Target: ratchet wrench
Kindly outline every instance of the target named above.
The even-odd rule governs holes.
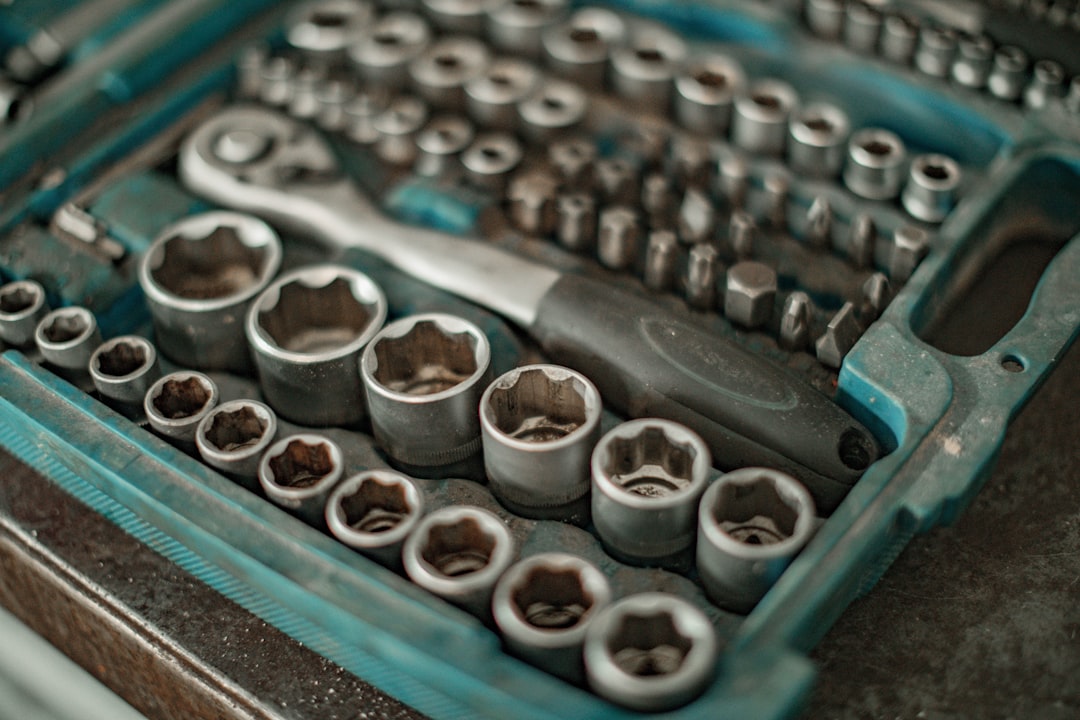
[[[665,417],[694,429],[708,444],[719,467],[727,469],[756,465],[776,468],[798,477],[808,486],[822,511],[831,511],[880,452],[872,434],[823,394],[786,371],[695,324],[673,316],[654,303],[598,280],[556,270],[479,241],[397,222],[383,215],[343,171],[329,145],[313,128],[268,108],[234,105],[208,119],[185,140],[178,157],[181,180],[191,189],[217,204],[259,215],[272,223],[339,248],[358,248],[380,257],[418,279],[493,310],[527,330],[553,361],[575,368],[595,382],[607,403],[631,417]]]

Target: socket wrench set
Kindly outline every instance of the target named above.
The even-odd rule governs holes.
[[[2,9],[0,240],[0,441],[7,450],[229,598],[379,688],[432,717],[786,717],[796,714],[814,679],[807,653],[849,603],[872,586],[914,534],[955,518],[987,476],[1008,424],[1080,329],[1080,10],[1071,2],[952,4],[818,0],[569,3],[564,0],[369,0],[130,2],[88,0],[55,19],[42,1]]]

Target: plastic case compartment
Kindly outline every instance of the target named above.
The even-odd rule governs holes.
[[[664,21],[701,43],[719,42],[755,76],[773,74],[824,94],[863,98],[849,105],[854,128],[877,123],[898,129],[916,147],[948,151],[971,171],[963,200],[937,232],[929,253],[881,318],[865,332],[838,372],[836,400],[874,430],[889,452],[867,471],[765,598],[745,618],[714,611],[723,649],[714,680],[703,696],[669,716],[780,718],[796,713],[815,674],[806,654],[851,601],[872,586],[915,533],[952,521],[978,490],[994,460],[1007,425],[1080,330],[1080,144],[1080,118],[1057,103],[1032,113],[862,57],[809,37],[792,12],[760,3],[668,4],[641,2],[616,5]],[[404,702],[434,717],[629,717],[633,714],[505,655],[495,632],[202,465],[20,354],[9,350],[0,359],[0,444],[74,495],[211,586],[300,641]],[[164,5],[102,52],[84,59],[51,81],[64,91],[0,140],[3,155],[0,265],[4,280],[45,275],[53,304],[91,303],[106,337],[147,327],[146,310],[132,274],[92,253],[75,253],[40,228],[57,208],[82,192],[95,198],[88,211],[110,222],[110,234],[134,257],[165,223],[206,206],[159,173],[115,174],[112,169],[195,108],[195,116],[230,84],[229,62],[243,42],[271,34],[281,12],[262,2],[227,3],[204,1]],[[502,320],[407,279],[376,261],[352,259],[389,286],[393,314],[440,306],[478,320],[494,341],[500,364],[516,363],[520,348]],[[517,525],[528,549],[564,541],[556,524]],[[965,337],[965,313],[1001,315],[998,331]],[[1013,300],[987,291],[985,285],[1007,270],[1018,295]],[[361,463],[378,461],[370,443],[356,450]],[[62,168],[35,183],[34,166]],[[1017,277],[1018,257],[1030,271]]]

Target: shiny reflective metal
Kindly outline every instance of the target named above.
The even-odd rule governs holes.
[[[191,369],[249,371],[252,366],[242,324],[250,302],[267,286],[280,267],[282,250],[277,234],[265,222],[249,215],[228,211],[213,211],[184,218],[162,230],[145,254],[139,266],[139,280],[154,322],[156,345],[163,355],[180,365]],[[258,157],[268,149],[260,135],[237,130],[218,137],[214,148],[229,161],[242,162]]]
[[[987,88],[993,96],[1006,101],[1014,101],[1022,97],[1027,81],[1029,60],[1028,56],[1022,49],[1015,46],[1002,46],[995,52],[991,71],[987,81]]]
[[[522,146],[515,136],[502,132],[491,132],[476,137],[473,143],[462,154],[461,161],[468,179],[478,187],[498,192],[502,190],[511,174],[519,165],[523,157],[524,151]]]
[[[54,310],[45,315],[36,326],[34,336],[35,342],[45,361],[71,380],[84,379],[88,372],[88,364],[93,351],[103,342],[94,313],[83,307],[71,306]]]
[[[575,11],[567,21],[548,28],[542,33],[542,42],[546,63],[551,70],[579,84],[589,91],[600,90],[604,87],[609,53],[622,42],[626,34],[626,28],[622,19],[614,12],[602,8],[588,7]]]
[[[584,657],[588,684],[593,691],[610,701],[636,711],[657,712],[678,708],[697,698],[713,680],[719,644],[712,624],[702,611],[678,596],[665,593],[644,593],[624,598],[610,605],[594,619],[586,634]]]
[[[557,178],[551,173],[545,170],[533,169],[517,174],[510,182],[506,192],[507,213],[512,224],[519,230],[527,235],[545,237],[553,231],[557,222],[556,196],[559,184]]]
[[[862,333],[862,328],[857,317],[853,302],[848,301],[840,308],[830,320],[825,331],[817,340],[815,344],[816,356],[821,363],[836,370],[840,368],[844,358],[858,340]]]
[[[725,135],[728,129],[735,96],[743,89],[746,81],[744,71],[739,63],[726,55],[710,54],[690,58],[674,79],[674,113],[679,124],[688,130],[708,135]]]
[[[365,0],[312,0],[296,6],[285,20],[286,39],[290,46],[312,59],[330,61],[342,58],[346,49],[363,38],[374,16],[374,6]]]
[[[129,335],[110,339],[97,347],[90,358],[88,367],[93,384],[100,395],[114,402],[130,406],[141,406],[149,387],[161,376],[155,347],[147,340],[141,336]]]
[[[348,59],[366,84],[384,87],[397,93],[409,81],[408,65],[420,55],[430,44],[432,35],[430,27],[422,16],[407,11],[399,11],[386,14],[375,21],[359,40],[348,48]]]
[[[516,558],[515,542],[506,523],[490,511],[475,506],[457,505],[436,510],[423,518],[405,541],[402,551],[403,566],[408,577],[418,586],[482,618],[490,618],[492,595],[496,582]]]
[[[219,388],[207,375],[194,371],[176,371],[160,378],[150,386],[144,397],[143,406],[149,425],[156,433],[188,453],[196,453],[195,438],[197,428],[202,419],[216,407],[219,399]]]
[[[779,334],[780,346],[789,351],[799,351],[805,349],[809,339],[812,301],[807,293],[796,291],[789,294],[784,303],[781,319]]]
[[[926,25],[920,32],[914,58],[914,64],[917,69],[929,76],[944,78],[949,75],[957,50],[958,38],[956,32],[950,28],[937,25]]]
[[[633,267],[638,258],[640,229],[638,215],[634,207],[627,205],[611,205],[602,209],[599,214],[597,252],[599,263],[612,270],[627,270]]]
[[[491,62],[485,70],[464,85],[467,112],[478,124],[492,129],[510,131],[518,127],[518,105],[532,94],[540,80],[540,73],[534,65],[520,58],[500,57]]]
[[[961,85],[975,89],[984,87],[992,69],[994,53],[994,44],[989,38],[983,35],[961,37],[958,43],[958,52],[950,72],[952,79]]]
[[[675,287],[678,277],[679,245],[675,232],[671,230],[659,229],[651,231],[648,237],[644,267],[643,281],[646,287],[657,292],[663,292],[671,290]]]
[[[556,204],[557,217],[556,234],[558,242],[564,247],[575,252],[588,253],[592,252],[596,245],[597,217],[595,201],[590,194],[576,192],[558,196]]]
[[[701,501],[698,521],[697,568],[707,594],[716,605],[737,612],[749,612],[776,580],[815,531],[815,506],[807,490],[793,478],[776,470],[752,467],[729,472],[713,482]]]
[[[730,267],[727,272],[724,300],[724,314],[731,321],[748,328],[756,328],[768,322],[772,315],[778,284],[776,271],[771,267],[758,261],[742,261]]]
[[[475,38],[464,36],[449,36],[438,39],[411,61],[408,67],[413,86],[419,96],[439,109],[463,110],[465,98],[464,87],[469,81],[483,73],[491,61],[491,54],[486,44]]]
[[[831,178],[837,176],[844,164],[847,139],[850,128],[848,117],[839,107],[825,103],[813,103],[797,108],[790,119],[787,152],[789,164],[796,173],[810,177]]]
[[[902,65],[908,65],[913,58],[919,37],[919,22],[916,17],[904,13],[891,12],[884,17],[879,42],[879,51],[882,57],[892,62]]]
[[[416,136],[428,120],[429,113],[426,104],[417,96],[401,95],[394,98],[387,106],[372,117],[370,121],[370,127],[374,134],[375,152],[378,157],[388,163],[400,166],[408,166],[415,162],[419,152],[416,142]]]
[[[851,263],[858,268],[868,268],[873,264],[877,237],[877,229],[873,216],[865,212],[860,212],[850,220],[847,236],[847,255]]]
[[[195,441],[199,455],[205,463],[225,474],[253,492],[259,492],[258,469],[262,455],[274,442],[277,432],[277,418],[272,409],[264,403],[247,399],[239,399],[217,405],[204,415],[196,428]]]
[[[1064,94],[1066,77],[1064,67],[1056,61],[1043,59],[1034,63],[1030,81],[1024,91],[1023,96],[1024,105],[1029,108],[1038,109],[1045,107],[1052,100],[1060,97]]]
[[[736,97],[731,129],[731,139],[736,146],[748,152],[775,155],[782,154],[786,145],[789,117],[799,100],[792,86],[781,80],[769,78],[754,82],[745,91]]]
[[[492,616],[507,648],[511,653],[560,678],[579,684],[584,682],[585,676],[582,652],[586,631],[599,612],[611,602],[612,593],[606,576],[596,567],[578,556],[557,552],[544,552],[518,562],[504,573],[495,588],[492,600]]]
[[[687,46],[680,36],[659,26],[646,25],[634,29],[627,43],[612,48],[609,65],[609,80],[614,92],[640,110],[662,114],[666,114],[671,103],[674,77],[680,71],[687,54]]]
[[[375,335],[364,350],[359,363],[374,437],[392,461],[408,469],[411,474],[423,477],[445,476],[441,469],[457,465],[477,456],[481,447],[479,410],[481,397],[492,378],[490,345],[482,331],[472,323],[454,316],[440,313],[412,315],[389,324]]]
[[[554,365],[528,365],[509,371],[490,384],[479,401],[485,467],[492,492],[503,503],[518,514],[546,519],[567,517],[572,505],[588,493],[590,457],[600,433],[601,398],[595,386],[583,375],[567,368]]]
[[[853,134],[848,145],[848,156],[843,175],[845,185],[855,194],[867,199],[881,200],[894,198],[899,193],[907,165],[906,149],[898,136],[884,129],[870,128],[858,131]]]
[[[44,288],[36,281],[28,279],[10,282],[0,286],[0,340],[10,346],[22,348],[33,344],[36,328],[41,319],[49,312],[49,308]]]
[[[911,275],[929,250],[930,237],[928,232],[923,228],[912,225],[903,225],[896,229],[889,240],[886,262],[886,267],[890,281],[898,285],[906,281]]]
[[[479,36],[483,32],[486,13],[493,7],[497,5],[499,0],[420,0],[420,4],[426,14],[440,30],[450,33],[466,33]]]
[[[406,539],[418,524],[424,512],[423,495],[412,480],[406,476],[390,470],[372,469],[352,476],[341,482],[331,493],[325,505],[325,521],[332,535],[341,542],[391,568],[398,569],[402,568],[401,549]]]
[[[530,95],[518,103],[517,108],[522,135],[534,142],[545,142],[584,122],[588,108],[588,99],[584,90],[577,84],[555,79],[549,79],[540,82]]]
[[[829,40],[839,40],[843,33],[845,18],[845,0],[806,0],[804,7],[804,14],[807,25],[812,32],[819,37]]]
[[[471,143],[474,137],[474,130],[472,124],[465,117],[457,115],[440,115],[430,120],[426,126],[417,134],[415,142],[418,155],[413,170],[419,175],[427,177],[445,178],[454,176],[460,169],[459,161],[460,155]]]
[[[307,523],[319,527],[323,525],[327,498],[332,490],[341,479],[344,469],[344,461],[341,448],[328,438],[312,433],[299,433],[280,439],[268,448],[262,456],[258,468],[258,479],[263,491],[272,502],[292,512]]]
[[[358,363],[363,348],[382,326],[387,315],[387,301],[381,289],[363,273],[344,266],[316,265],[291,271],[270,285],[253,303],[247,316],[245,330],[266,400],[282,417],[303,425],[322,427],[357,423],[366,416]]]
[[[940,223],[946,218],[953,208],[956,193],[961,181],[961,171],[958,164],[952,158],[939,154],[918,155],[911,163],[908,179],[901,196],[903,206],[912,217],[930,223]]]
[[[493,46],[503,51],[535,58],[539,57],[542,51],[542,35],[545,30],[561,20],[568,9],[568,2],[564,0],[502,0],[488,9],[486,21],[486,36]]]
[[[857,52],[869,55],[876,51],[883,21],[881,11],[876,7],[860,0],[854,0],[847,2],[843,30],[843,41],[848,47]]]
[[[690,248],[688,261],[685,293],[688,305],[696,310],[705,311],[715,310],[717,303],[717,292],[719,253],[713,243],[696,243]]]

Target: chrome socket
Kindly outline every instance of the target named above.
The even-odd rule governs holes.
[[[348,48],[348,58],[363,81],[369,85],[382,87],[396,92],[408,82],[409,75],[408,66],[429,46],[432,36],[431,30],[426,20],[421,16],[411,12],[400,11],[389,13],[377,20],[360,40]]]
[[[321,527],[324,522],[327,497],[340,480],[344,470],[344,462],[341,448],[335,443],[318,434],[302,433],[286,437],[272,444],[262,456],[258,468],[258,479],[263,491],[272,502],[288,510],[310,525]]]
[[[438,29],[446,33],[461,33],[480,36],[483,32],[486,14],[500,0],[421,0],[422,8]]]
[[[678,123],[687,130],[707,135],[726,135],[729,126],[735,96],[744,88],[746,81],[744,72],[740,64],[728,56],[717,54],[711,54],[690,59],[683,69],[675,78],[674,112]]]
[[[576,84],[556,79],[549,79],[541,82],[531,95],[516,105],[523,136],[534,142],[544,142],[549,141],[584,121],[588,107],[588,99],[584,90]]]
[[[198,425],[216,406],[219,400],[219,391],[216,384],[205,374],[193,371],[179,371],[165,375],[152,384],[144,397],[144,412],[153,431],[177,447],[192,454],[196,452],[195,439]]]
[[[91,355],[88,366],[93,385],[102,397],[125,406],[141,406],[149,388],[161,375],[155,348],[147,339],[138,336],[130,335],[114,338],[99,345]]]
[[[847,3],[843,31],[843,38],[845,45],[854,51],[868,55],[874,54],[877,48],[882,25],[882,16],[880,10],[864,2],[856,1]]]
[[[554,229],[557,219],[556,200],[559,183],[554,174],[544,170],[535,169],[519,173],[511,180],[506,192],[507,214],[513,226],[526,235],[537,237],[547,237]]]
[[[599,91],[604,88],[608,58],[612,49],[622,43],[626,35],[626,26],[616,13],[605,9],[589,7],[574,12],[567,21],[548,28],[542,35],[542,42],[546,63],[553,72],[579,84],[588,91]]]
[[[477,187],[497,192],[503,191],[510,175],[520,165],[524,152],[521,144],[511,133],[493,132],[478,136],[462,155],[461,161],[467,177]]]
[[[0,340],[13,347],[24,348],[33,344],[38,323],[49,311],[45,290],[39,283],[33,280],[22,280],[8,283],[0,286]]]
[[[697,568],[707,594],[713,602],[723,608],[742,613],[749,612],[773,584],[814,532],[816,510],[809,492],[793,478],[776,470],[764,468],[744,468],[723,475],[710,486],[701,501],[698,523]]]
[[[518,104],[531,96],[540,80],[540,73],[533,64],[517,58],[503,57],[494,60],[486,70],[465,84],[466,105],[469,115],[479,124],[492,129],[510,131],[518,127]]]
[[[406,575],[418,586],[454,604],[483,619],[491,618],[491,599],[496,582],[513,562],[516,555],[515,543],[506,523],[490,511],[475,506],[457,505],[436,510],[423,518],[405,541],[402,551],[402,560]]]
[[[266,59],[260,69],[258,97],[261,102],[272,107],[284,108],[290,104],[294,88],[294,80],[297,69],[295,63],[289,58],[282,56],[273,56]]]
[[[94,314],[84,307],[72,306],[51,311],[40,320],[35,329],[35,342],[44,359],[64,376],[72,380],[80,380],[86,377],[90,358],[95,349],[101,344],[102,339]]]
[[[701,610],[680,597],[665,593],[644,593],[627,597],[608,606],[592,622],[586,633],[584,656],[588,684],[596,693],[612,702],[637,711],[654,712],[674,709],[688,703],[700,695],[713,679],[719,644],[712,624]]]
[[[640,109],[665,115],[670,105],[674,79],[685,61],[687,50],[685,42],[678,36],[671,32],[656,26],[647,26],[634,31],[628,43],[612,48],[610,56],[610,83],[616,94]]]
[[[1064,94],[1066,77],[1064,69],[1061,64],[1051,60],[1039,60],[1032,66],[1032,77],[1023,94],[1024,105],[1029,108],[1038,109],[1045,107],[1050,100],[1059,98]]]
[[[405,95],[394,98],[386,108],[378,112],[371,120],[370,128],[373,137],[375,154],[382,160],[388,163],[403,167],[414,163],[419,153],[415,138],[428,119],[428,109],[425,103],[417,97]],[[357,140],[357,133],[353,132],[353,138]]]
[[[254,400],[240,399],[218,405],[205,414],[196,429],[195,442],[199,455],[206,464],[220,471],[254,493],[259,491],[258,470],[262,455],[273,443],[277,433],[277,417],[268,405]]]
[[[787,153],[789,164],[795,172],[809,177],[832,178],[839,174],[844,164],[847,142],[850,126],[847,114],[833,104],[815,103],[801,107],[793,113],[789,126]]]
[[[957,163],[952,159],[944,155],[931,154],[917,156],[911,163],[908,180],[902,194],[902,203],[908,214],[917,219],[932,223],[941,223],[953,208],[956,192],[961,180],[961,172]]]
[[[645,418],[622,423],[602,437],[591,456],[592,480],[591,508],[593,524],[604,546],[612,556],[630,564],[652,566],[680,566],[694,541],[697,506],[707,484],[711,462],[709,450],[699,436],[683,426],[668,420]]]
[[[501,376],[488,386],[479,404],[485,467],[492,493],[507,507],[523,516],[541,519],[564,519],[578,510],[574,503],[588,494],[590,456],[600,434],[601,399],[598,390],[586,377],[570,369],[554,365],[533,365],[517,368]]]
[[[368,470],[346,479],[333,490],[325,506],[325,521],[332,535],[341,542],[384,565],[397,570],[402,568],[401,552],[404,542],[418,524],[423,514],[423,496],[413,481],[399,473],[387,470]]]
[[[542,35],[545,30],[561,20],[565,14],[568,6],[567,0],[505,0],[488,9],[486,23],[487,37],[493,46],[503,51],[535,58],[542,54]]]
[[[1029,59],[1026,53],[1020,48],[1013,46],[1002,46],[995,52],[991,71],[987,81],[987,88],[993,96],[1006,101],[1017,101],[1022,95],[1027,82]]]
[[[442,115],[432,119],[416,137],[416,147],[418,154],[414,169],[417,174],[427,177],[447,177],[459,170],[459,156],[471,143],[474,137],[473,125],[465,118],[457,115]]]
[[[252,216],[228,211],[214,211],[187,217],[165,228],[146,252],[139,267],[139,279],[153,319],[157,347],[167,357],[181,366],[204,370],[251,371],[251,360],[241,327],[248,305],[269,283],[280,267],[282,250],[277,234],[264,222]],[[259,151],[253,141],[237,135],[231,142],[228,157],[240,158]]]
[[[308,58],[324,62],[332,62],[344,57],[346,49],[363,39],[374,17],[374,8],[372,4],[363,0],[312,0],[296,7],[285,20],[286,40],[290,46]]]
[[[386,108],[389,101],[385,92],[377,91],[371,92],[361,91],[347,101],[342,108],[343,120],[343,132],[346,138],[358,144],[368,146],[380,139],[380,132],[376,128],[376,123]],[[409,98],[410,102],[419,109],[420,123],[428,116],[426,106],[416,98]]]
[[[364,350],[359,365],[374,437],[393,462],[419,477],[446,476],[444,470],[476,459],[481,447],[481,437],[479,413],[480,399],[492,378],[490,345],[482,331],[472,323],[451,315],[434,313],[410,316],[389,324],[373,337]]]
[[[912,16],[902,13],[892,13],[885,16],[882,24],[881,35],[879,42],[879,52],[883,58],[899,65],[908,65],[913,58],[918,41],[919,31],[918,21]]]
[[[914,64],[917,69],[928,76],[943,78],[948,77],[957,51],[958,38],[956,32],[949,28],[940,26],[931,25],[923,27],[919,34],[919,38],[914,57]]]
[[[775,79],[765,79],[753,83],[746,91],[735,98],[734,113],[732,118],[731,139],[736,146],[749,152],[774,155],[783,154],[788,132],[789,117],[799,100],[794,90],[788,83]]]
[[[463,110],[465,105],[464,87],[469,81],[483,73],[491,61],[491,55],[487,45],[475,38],[463,36],[451,36],[442,38],[433,43],[415,58],[409,65],[409,74],[417,94],[437,108],[449,110]]]
[[[986,83],[992,68],[994,52],[994,46],[991,40],[985,36],[961,37],[958,43],[958,53],[950,72],[951,77],[959,84],[974,89],[982,88]]]
[[[844,0],[806,0],[804,7],[805,18],[807,25],[813,34],[823,39],[837,41],[841,39],[844,28],[845,16]]]
[[[894,198],[899,193],[906,167],[906,149],[899,137],[888,130],[872,128],[858,131],[852,136],[848,145],[847,161],[843,174],[844,183],[851,192],[863,198],[874,200],[885,200]]]
[[[247,315],[245,329],[266,401],[284,418],[308,426],[350,425],[360,422],[365,416],[362,386],[357,366],[363,348],[382,326],[387,315],[387,301],[381,289],[363,273],[346,267],[330,265],[315,265],[287,273],[272,284],[256,299]]]
[[[511,566],[496,584],[492,600],[493,618],[505,644],[511,653],[556,676],[580,685],[585,681],[584,663],[582,653],[586,631],[599,612],[610,604],[612,593],[606,576],[592,564],[579,557],[563,553],[550,552],[534,555]]]

